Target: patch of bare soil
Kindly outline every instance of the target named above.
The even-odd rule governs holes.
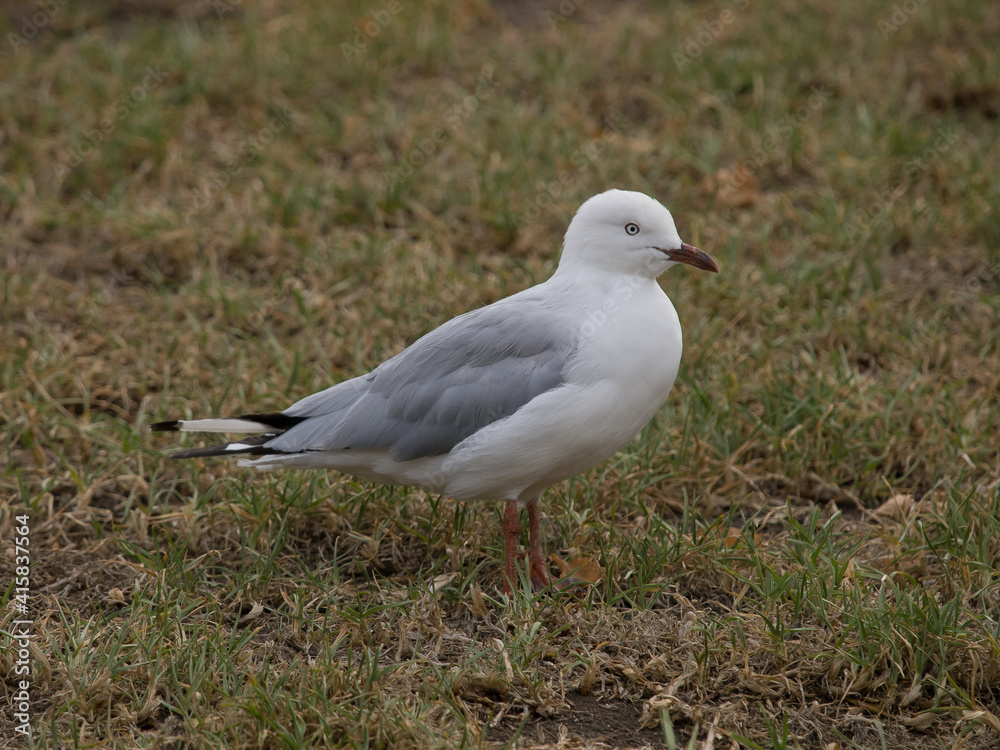
[[[517,739],[522,745],[561,743],[577,741],[588,743],[596,741],[610,747],[623,748],[666,748],[663,732],[658,728],[640,729],[642,712],[633,704],[624,700],[604,698],[599,696],[574,694],[567,697],[572,705],[572,714],[546,718],[534,717],[525,723],[523,719],[509,718],[487,731],[487,741],[508,744]]]

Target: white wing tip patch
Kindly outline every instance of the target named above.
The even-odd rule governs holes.
[[[214,418],[216,419],[188,420],[178,421],[177,430],[185,432],[215,432],[224,433],[228,432],[250,434],[260,434],[275,433],[275,428],[255,421],[236,418],[224,419]]]

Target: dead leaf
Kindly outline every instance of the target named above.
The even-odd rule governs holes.
[[[471,608],[474,614],[480,617],[485,617],[488,613],[488,611],[480,589],[478,585],[474,583],[470,587],[470,594],[472,601]]]
[[[436,593],[456,578],[458,574],[454,572],[437,575],[429,585],[429,589],[432,593]]]
[[[914,499],[912,495],[897,493],[889,498],[873,511],[873,515],[880,518],[887,519],[904,520],[912,511],[914,504]]]
[[[496,676],[480,673],[476,673],[463,676],[456,691],[468,699],[469,693],[478,694],[495,693],[504,699],[510,692],[510,685],[504,682]],[[494,702],[489,701],[489,706]]]
[[[904,707],[908,706],[916,700],[920,696],[922,689],[922,681],[916,679],[911,687],[902,698],[900,703],[900,707]]]
[[[697,614],[693,611],[689,611],[684,614],[679,630],[680,637],[683,637],[690,633],[697,623]]]
[[[813,472],[809,472],[798,478],[795,490],[800,497],[820,503],[843,503],[850,502],[860,507],[860,502],[857,497],[835,484],[830,482]]]
[[[596,562],[589,558],[570,555],[571,559],[567,561],[553,553],[549,558],[559,569],[561,578],[573,583],[580,582],[595,583],[601,580],[603,576],[603,570]]]
[[[991,727],[995,731],[1000,733],[1000,719],[990,711],[985,709],[977,710],[964,710],[962,716],[962,721],[969,721]]]
[[[932,711],[925,711],[910,717],[901,717],[900,720],[904,725],[914,729],[923,730],[927,729],[936,722],[937,717]]]
[[[741,528],[730,526],[724,539],[724,543],[727,548],[731,548],[738,544],[741,533]]]
[[[580,684],[577,689],[578,693],[582,695],[587,695],[589,692],[596,678],[597,672],[597,663],[596,659],[592,659],[586,670],[585,674],[581,680]]]
[[[252,607],[250,612],[240,618],[239,623],[241,624],[256,618],[262,614],[264,610],[263,604],[255,602]]]

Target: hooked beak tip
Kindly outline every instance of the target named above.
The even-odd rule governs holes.
[[[681,248],[663,251],[670,260],[680,263],[684,263],[699,269],[715,273],[719,273],[719,266],[713,258],[703,251],[698,248],[686,243],[682,243]]]

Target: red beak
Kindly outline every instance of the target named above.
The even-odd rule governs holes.
[[[680,249],[661,250],[670,260],[681,263],[687,264],[699,269],[717,273],[719,272],[718,264],[705,252],[693,246],[683,242]]]

